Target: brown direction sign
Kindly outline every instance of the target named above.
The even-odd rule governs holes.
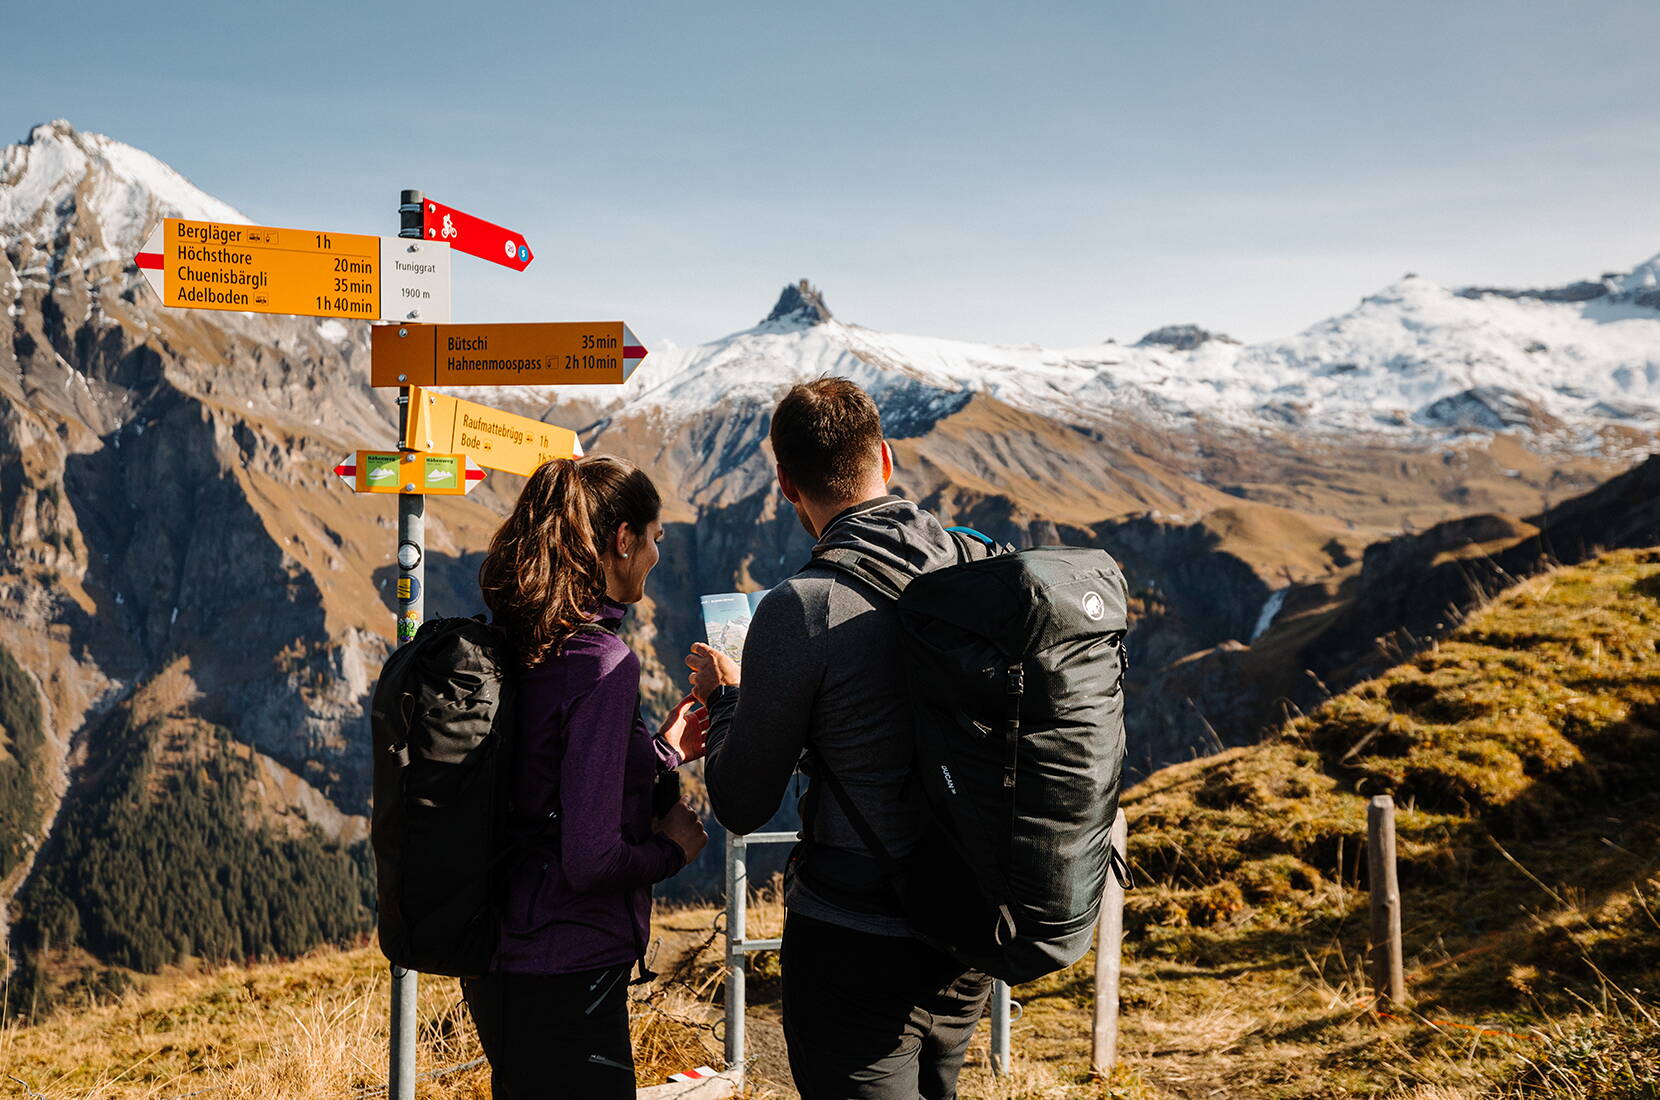
[[[550,459],[578,457],[583,453],[576,432],[534,419],[440,393],[414,388],[410,391],[407,436],[403,444],[416,451],[457,452],[466,454],[481,466],[527,476]]]
[[[622,322],[568,322],[562,323],[456,324],[413,324],[378,327],[372,330],[372,386],[467,386],[617,384],[627,380],[648,352]]]

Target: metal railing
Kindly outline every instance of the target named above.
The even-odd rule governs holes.
[[[799,839],[798,832],[754,832],[746,836],[726,835],[725,852],[726,942],[726,965],[724,1057],[727,1069],[741,1076],[747,1072],[745,1053],[745,1028],[747,956],[755,952],[780,949],[782,941],[778,938],[751,940],[746,937],[748,878],[746,854],[749,845],[793,843]],[[1011,1062],[1010,1043],[1011,1001],[1009,987],[1001,980],[993,985],[991,1021],[991,1051],[993,1071],[1002,1076],[1009,1072]]]

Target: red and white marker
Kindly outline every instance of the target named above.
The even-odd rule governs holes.
[[[163,225],[158,224],[147,237],[142,247],[135,257],[135,264],[146,279],[152,290],[162,302],[166,301],[164,286],[165,270],[164,258]]]
[[[719,1073],[708,1065],[684,1072],[670,1075],[667,1081],[675,1083],[687,1082],[717,1077]]]
[[[456,249],[522,272],[535,257],[521,235],[495,224],[428,199],[422,203],[423,227],[426,238],[431,241],[451,244]]]

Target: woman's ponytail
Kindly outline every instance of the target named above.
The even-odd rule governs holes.
[[[541,662],[596,613],[607,589],[601,557],[620,524],[641,535],[660,513],[660,495],[646,474],[630,464],[605,455],[547,461],[532,474],[510,514],[496,533],[480,569],[479,580],[486,605],[507,634],[519,662],[527,667]]]

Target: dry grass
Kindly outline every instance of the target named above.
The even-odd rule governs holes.
[[[195,975],[166,975],[114,1002],[57,1014],[33,1027],[10,1026],[0,1030],[1,1094],[60,1100],[171,1100],[200,1092],[205,1097],[311,1100],[350,1100],[384,1093],[388,1040],[389,979],[384,959],[374,947],[322,952],[288,963],[226,967]],[[709,1000],[678,986],[635,1001],[632,1019],[640,1084],[660,1084],[669,1074],[718,1060],[719,1050],[709,1032],[694,1025],[710,1019]],[[463,1065],[482,1055],[455,980],[423,976],[420,983],[418,1066],[423,1074]],[[417,1091],[422,1100],[482,1100],[490,1095],[487,1068],[478,1066],[422,1080]]]

